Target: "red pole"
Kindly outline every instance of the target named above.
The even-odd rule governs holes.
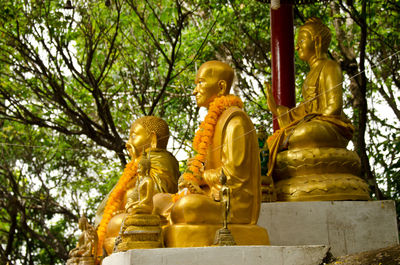
[[[281,3],[280,8],[276,10],[271,9],[271,43],[272,65],[272,90],[277,104],[289,107],[291,108],[295,106],[295,87],[294,64],[294,40],[293,17],[293,5]],[[277,121],[275,119],[273,125],[274,131],[280,128]]]

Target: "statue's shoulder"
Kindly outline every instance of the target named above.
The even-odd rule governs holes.
[[[165,149],[162,150],[160,155],[166,158],[167,159],[175,162],[178,163],[176,157],[169,151]]]
[[[238,116],[246,118],[248,118],[248,116],[244,110],[236,106],[233,106],[228,108],[222,113],[220,118],[232,118]]]
[[[331,73],[333,72],[338,73],[336,72],[341,72],[341,68],[339,63],[336,61],[331,59],[327,59],[324,64],[323,71],[323,72],[327,73]]]
[[[168,171],[173,172],[172,175],[178,174],[179,166],[179,164],[176,158],[172,153],[165,149],[158,148],[156,149],[152,149],[150,152],[150,157],[152,164],[152,168],[158,168],[162,170],[163,171]]]
[[[167,150],[162,148],[153,148],[151,149],[150,150],[150,159],[152,160],[156,160],[166,158],[174,160],[175,158],[173,154]]]
[[[229,124],[233,123],[237,123],[245,127],[253,127],[253,124],[250,119],[246,112],[242,109],[238,107],[234,106],[227,108],[222,114],[219,119],[218,122],[221,127],[225,128],[230,125]]]

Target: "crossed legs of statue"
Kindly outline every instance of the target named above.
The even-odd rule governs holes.
[[[171,220],[173,224],[185,223],[188,224],[222,224],[222,212],[221,203],[215,201],[208,197],[204,195],[194,194],[190,194],[183,197],[177,201],[171,211]]]
[[[293,131],[288,133],[290,133],[289,145],[289,149],[313,148],[316,147],[328,147],[345,148],[349,140],[345,138],[341,135],[340,130],[337,126],[325,121],[316,120],[312,120],[304,123],[299,123]]]
[[[187,195],[181,198],[174,204],[170,199],[172,195],[160,193],[153,196],[154,208],[154,213],[164,216],[168,221],[169,217],[173,225],[182,223],[189,224],[222,224],[222,213],[221,204],[204,195],[192,194]]]

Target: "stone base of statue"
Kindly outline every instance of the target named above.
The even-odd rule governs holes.
[[[95,261],[94,257],[73,257],[68,259],[66,264],[69,265],[95,265]]]
[[[216,231],[221,229],[221,225],[198,225],[178,224],[165,227],[164,230],[164,243],[166,247],[195,247],[212,246],[214,243]],[[267,230],[257,225],[233,224],[229,224],[229,229],[237,245],[269,245],[269,239]]]
[[[322,264],[324,259],[327,255],[329,247],[325,246],[220,246],[216,247],[175,248],[131,250],[126,252],[115,253],[104,259],[102,265],[133,265],[137,264],[144,265],[165,265],[169,264],[180,265],[185,265],[189,264],[194,265],[233,265],[305,265],[318,265]]]
[[[155,248],[159,248],[163,246],[162,241],[162,230],[160,224],[160,219],[158,215],[146,214],[136,214],[132,215],[128,215],[124,222],[124,226],[120,234],[120,240],[116,244],[116,252],[126,251],[132,249],[140,249]]]
[[[275,188],[277,193],[278,201],[318,201],[341,200],[370,200],[368,186],[358,175],[361,165],[360,160],[357,154],[344,148],[329,148],[308,148],[283,151],[278,154],[274,170]]]
[[[306,202],[288,202],[262,203],[258,225],[268,229],[270,238],[271,245],[287,246],[300,245],[323,245],[330,246],[330,250],[333,256],[337,257],[361,252],[374,250],[399,244],[399,237],[397,225],[396,208],[394,201],[308,201]]]
[[[331,254],[335,257],[382,248],[399,244],[398,232],[396,218],[396,210],[394,201],[321,201],[319,202],[288,202],[262,203],[258,224],[268,230],[272,246],[237,246],[215,247],[168,248],[132,250],[125,252],[115,253],[103,260],[103,265],[124,265],[139,264],[143,265],[164,264],[220,265],[224,264],[247,265],[317,265],[322,264],[330,247]],[[232,233],[236,241],[238,234]],[[214,231],[220,229],[219,225]]]

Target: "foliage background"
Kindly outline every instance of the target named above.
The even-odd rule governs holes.
[[[263,128],[268,135],[272,133],[272,122],[262,87],[263,81],[271,79],[269,4],[253,0],[242,1],[228,0],[150,0],[72,1],[74,9],[64,9],[67,1],[55,0],[9,0],[0,2],[0,240],[0,264],[62,264],[76,241],[77,219],[84,213],[91,219],[99,202],[117,181],[128,157],[124,147],[130,124],[138,117],[145,115],[158,115],[167,121],[173,136],[172,152],[191,152],[191,140],[199,121],[199,110],[190,96],[193,89],[194,74],[202,62],[215,59],[226,61],[235,68],[236,82],[233,91],[244,99],[246,109],[259,129]],[[320,16],[332,30],[333,36],[330,55],[340,63],[344,72],[345,109],[358,130],[352,142],[363,163],[363,178],[369,182],[373,199],[395,199],[398,203],[400,196],[400,159],[397,153],[400,148],[399,123],[400,119],[399,20],[400,4],[393,0],[380,1],[376,0],[334,0],[310,5],[296,5],[294,9],[296,28],[311,16]],[[296,85],[299,91],[308,66],[296,56]]]

